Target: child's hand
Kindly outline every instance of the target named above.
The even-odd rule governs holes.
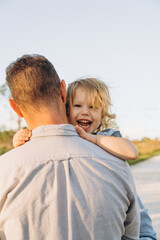
[[[77,125],[76,124],[75,128],[80,137],[84,138],[86,140],[96,144],[97,140],[97,136],[86,132],[85,130]]]
[[[76,124],[75,128],[79,136],[85,139],[87,139],[87,134],[84,129],[80,127],[77,125]]]
[[[13,145],[15,148],[19,146],[24,144],[24,143],[30,139],[31,135],[31,131],[28,129],[22,129],[18,131],[17,131],[13,138]]]

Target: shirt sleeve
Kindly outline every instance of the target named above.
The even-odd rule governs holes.
[[[137,196],[138,198],[138,202],[140,210],[140,240],[157,240],[156,233],[153,228],[152,223],[152,221],[148,213],[148,211],[144,206],[140,198],[139,197],[140,196]]]
[[[97,132],[97,135],[109,136],[122,137],[121,133],[120,132],[120,131],[110,128],[108,129],[106,129],[102,131]]]

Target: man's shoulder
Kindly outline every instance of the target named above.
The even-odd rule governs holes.
[[[30,154],[28,150],[27,149],[27,143],[25,144],[24,145],[13,149],[0,156],[0,164],[2,170],[2,168],[4,169],[8,169],[6,168],[10,169],[15,167],[16,166],[23,165],[23,159],[27,157],[28,154]]]
[[[78,148],[77,149],[76,151],[78,152],[85,156],[90,156],[94,158],[98,158],[102,159],[106,162],[107,160],[108,164],[110,161],[111,165],[112,165],[125,166],[123,167],[128,168],[128,163],[125,161],[113,155],[96,145],[90,142],[79,137],[80,138],[76,140],[78,141],[74,141],[74,149]]]
[[[2,155],[0,157],[0,161],[3,161],[4,159],[8,159],[14,155],[14,153],[18,150],[14,149],[12,149]]]

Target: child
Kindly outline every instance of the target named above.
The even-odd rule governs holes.
[[[113,125],[112,119],[114,119],[115,115],[109,112],[111,105],[110,97],[108,89],[106,85],[102,82],[94,78],[87,78],[85,79],[80,79],[70,84],[69,84],[67,92],[66,107],[67,115],[70,123],[74,125],[79,135],[85,139],[94,143],[101,147],[112,154],[124,160],[136,159],[138,155],[137,149],[132,142],[124,138],[122,138],[120,132],[115,130],[109,126]],[[149,237],[146,239],[156,239],[156,234],[153,229],[151,220],[146,210],[138,196],[138,200],[140,208],[141,221],[140,234],[140,239],[145,237]],[[22,129],[16,133],[14,137],[13,142],[14,147],[20,146],[28,140],[32,133],[27,129]]]
[[[68,86],[67,95],[66,105],[67,111],[67,115],[70,123],[74,125],[79,135],[87,140],[92,142],[98,145],[103,148],[107,151],[116,156],[125,160],[135,160],[138,156],[138,152],[134,144],[130,141],[124,138],[121,138],[121,135],[119,131],[116,131],[109,127],[114,123],[110,120],[115,118],[115,114],[109,113],[111,105],[110,97],[108,89],[106,85],[102,82],[94,78],[87,78],[78,80],[72,83]]]

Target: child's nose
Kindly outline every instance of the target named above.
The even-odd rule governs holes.
[[[81,113],[81,114],[85,116],[89,115],[89,110],[90,109],[84,108]]]

